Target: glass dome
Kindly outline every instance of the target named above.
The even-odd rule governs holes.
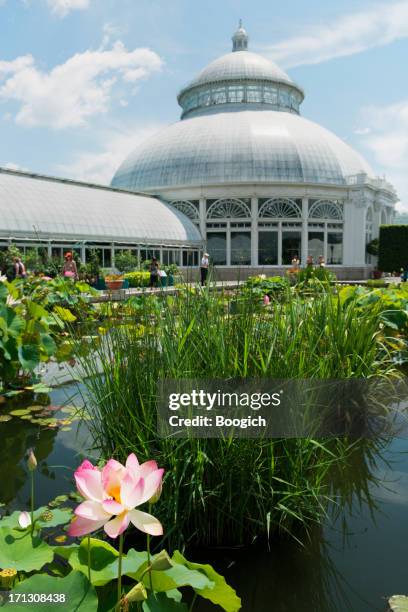
[[[304,98],[303,90],[280,68],[268,60],[248,50],[248,36],[241,23],[233,38],[233,51],[212,62],[186,87],[179,93],[178,101],[183,110],[182,120],[163,130],[140,146],[119,168],[112,181],[113,186],[134,190],[141,190],[166,196],[166,189],[247,183],[296,183],[346,185],[348,176],[363,174],[373,176],[372,169],[358,153],[328,130],[300,116],[299,107]]]
[[[292,182],[345,185],[347,176],[364,173],[373,176],[371,168],[358,153],[326,129],[298,115],[273,111],[244,111],[218,113],[186,119],[170,126],[151,138],[127,159],[118,170],[111,185],[135,190],[148,190],[160,194],[167,188],[221,184]]]

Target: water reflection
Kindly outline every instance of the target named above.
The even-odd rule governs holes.
[[[35,422],[30,422],[29,415],[23,419],[16,416],[5,422],[0,422],[0,469],[2,476],[0,491],[0,502],[6,506],[5,510],[27,509],[29,501],[29,490],[28,475],[25,458],[28,448],[33,448],[38,462],[38,468],[36,472],[36,497],[35,504],[38,506],[46,504],[58,495],[65,494],[74,489],[72,481],[73,471],[82,459],[90,445],[89,434],[85,422],[74,421],[70,427],[41,425]],[[68,385],[52,391],[50,398],[44,400],[45,407],[51,404],[49,412],[50,419],[60,423],[67,418],[67,414],[57,408],[69,405],[80,407],[76,386]],[[23,410],[34,404],[39,404],[39,398],[27,397],[16,397],[10,404],[1,406],[1,414],[5,415],[17,409]]]

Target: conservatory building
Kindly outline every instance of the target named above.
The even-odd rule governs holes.
[[[186,215],[199,230],[218,272],[218,278],[237,278],[238,270],[241,277],[261,271],[271,273],[284,271],[296,255],[303,265],[309,255],[316,261],[320,255],[342,278],[362,278],[370,272],[373,263],[366,252],[366,244],[378,235],[380,224],[392,223],[397,196],[393,186],[375,175],[369,165],[356,151],[325,128],[301,116],[300,109],[305,93],[287,74],[272,62],[248,50],[248,36],[241,24],[233,38],[233,51],[212,62],[179,92],[178,101],[182,109],[181,120],[163,130],[140,146],[119,168],[112,181],[112,187],[151,194],[167,202],[170,206]]]
[[[96,250],[102,267],[109,268],[115,266],[115,255],[124,250],[129,250],[142,261],[155,256],[163,263],[184,266],[198,265],[199,253],[203,245],[199,230],[189,218],[173,207],[153,197],[103,186],[5,169],[0,168],[0,250],[5,250],[11,245],[16,245],[25,256],[34,250],[60,260],[66,251],[75,251],[84,264]]]

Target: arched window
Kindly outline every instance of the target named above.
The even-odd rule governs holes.
[[[268,200],[261,205],[259,211],[259,218],[301,218],[301,210],[299,205],[294,201],[290,199],[276,198]]]
[[[220,199],[211,203],[207,211],[207,219],[232,218],[251,218],[251,211],[248,205],[240,199]]]
[[[171,206],[172,206],[183,213],[193,221],[198,223],[199,219],[199,215],[198,211],[197,206],[190,201],[186,200],[179,200],[170,202]]]
[[[325,200],[320,200],[315,202],[310,206],[309,213],[309,219],[333,219],[341,221],[343,218],[343,210],[341,204],[335,201]]]

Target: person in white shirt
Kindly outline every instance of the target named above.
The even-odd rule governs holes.
[[[201,279],[201,285],[204,286],[206,282],[208,274],[209,262],[209,255],[208,253],[204,253],[202,258],[201,261],[200,267]]]

